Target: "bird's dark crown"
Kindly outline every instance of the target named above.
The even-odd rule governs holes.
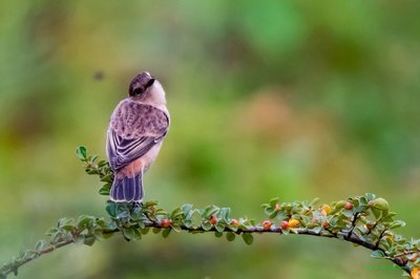
[[[155,79],[147,72],[142,72],[134,77],[134,78],[131,82],[129,88],[129,96],[137,96],[145,92],[147,88],[148,88],[154,83]]]

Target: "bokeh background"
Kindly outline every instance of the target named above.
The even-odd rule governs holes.
[[[232,207],[233,213],[261,219],[263,215],[259,205],[275,195],[284,200],[301,200],[319,197],[326,201],[372,192],[386,198],[408,226],[399,230],[403,235],[419,238],[420,162],[420,32],[419,1],[304,1],[252,0],[230,1],[217,0],[107,1],[0,1],[0,260],[5,261],[23,248],[32,246],[59,217],[86,214],[104,215],[105,198],[97,194],[99,184],[96,178],[85,175],[73,152],[78,144],[85,144],[94,153],[104,156],[105,130],[114,105],[127,94],[128,83],[137,72],[147,70],[160,78],[166,90],[173,123],[159,158],[145,178],[147,199],[158,199],[163,207],[170,208],[189,201],[199,207],[214,203]],[[257,236],[253,246],[246,246],[241,240],[233,243],[207,235],[190,235],[180,233],[162,242],[159,236],[149,235],[142,241],[126,243],[121,237],[99,242],[92,248],[77,246],[61,249],[22,268],[19,278],[299,278],[397,278],[402,273],[387,262],[369,258],[370,252],[340,241],[299,236]]]

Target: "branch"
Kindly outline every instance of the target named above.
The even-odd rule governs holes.
[[[247,245],[252,244],[254,233],[296,234],[341,239],[364,247],[372,251],[372,256],[376,258],[388,259],[414,278],[419,271],[419,240],[408,240],[392,231],[394,229],[405,225],[404,221],[394,220],[395,213],[389,211],[389,204],[382,198],[377,198],[372,193],[360,196],[317,206],[317,198],[311,202],[304,201],[280,202],[277,197],[262,205],[267,218],[260,222],[245,218],[232,218],[230,208],[211,205],[205,208],[195,208],[190,204],[185,204],[169,212],[157,206],[157,201],[148,201],[141,205],[133,203],[119,203],[107,202],[106,210],[109,216],[106,218],[83,215],[76,219],[70,218],[61,218],[54,227],[49,230],[47,239],[38,241],[34,249],[29,249],[0,267],[0,278],[5,278],[12,273],[16,275],[19,268],[23,265],[41,256],[52,252],[69,244],[78,243],[92,246],[97,240],[106,239],[116,234],[120,234],[127,240],[138,240],[150,232],[161,233],[164,238],[168,237],[170,233],[183,231],[191,233],[214,233],[216,237],[225,236],[228,241],[232,241],[237,237],[241,237]],[[76,153],[85,165],[85,169],[88,174],[98,175],[100,179],[104,184],[99,191],[102,195],[108,195],[113,176],[107,162],[101,161],[97,162],[97,157],[88,155],[85,148],[80,147]]]

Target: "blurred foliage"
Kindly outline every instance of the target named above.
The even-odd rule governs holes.
[[[152,1],[0,1],[0,109],[2,113],[0,120],[0,223],[1,263],[19,247],[29,246],[58,217],[103,212],[102,200],[91,196],[93,179],[79,174],[77,165],[71,158],[73,147],[83,141],[97,152],[104,150],[105,132],[111,112],[118,101],[127,95],[128,82],[137,72],[148,70],[159,78],[166,89],[173,124],[158,159],[145,179],[147,198],[159,200],[166,207],[173,207],[187,200],[203,208],[209,203],[228,204],[239,214],[259,214],[254,202],[280,195],[282,200],[305,200],[317,195],[324,200],[335,200],[362,192],[373,192],[392,200],[395,208],[410,225],[401,229],[402,233],[419,238],[418,203],[420,196],[420,112],[417,106],[420,102],[419,16],[420,1],[326,1],[320,2],[263,0],[221,1],[164,0]],[[89,249],[64,249],[23,270],[20,278],[167,278],[169,273],[174,278],[306,278],[395,278],[399,273],[368,260],[365,252],[358,248],[349,253],[342,244],[309,239],[264,239],[261,244],[246,248],[240,245],[215,244],[202,235],[193,242],[180,234],[162,244],[153,237],[139,247],[115,239]],[[331,268],[331,258],[341,259]],[[247,258],[238,257],[250,249]]]

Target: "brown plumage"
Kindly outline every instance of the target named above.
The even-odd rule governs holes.
[[[113,169],[115,178],[111,189],[110,200],[117,202],[141,202],[144,194],[143,187],[143,175],[157,157],[163,140],[169,128],[169,114],[166,106],[165,93],[159,82],[151,77],[149,73],[143,72],[135,77],[130,85],[129,92],[129,97],[119,103],[112,114],[107,134],[107,153],[111,168]]]

